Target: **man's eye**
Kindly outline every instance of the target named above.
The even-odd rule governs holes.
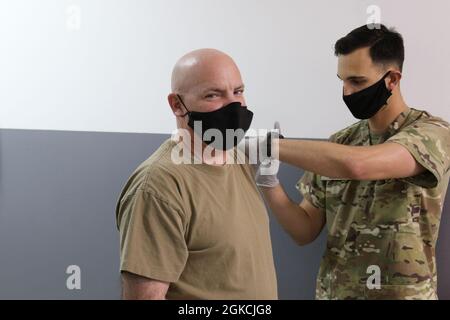
[[[357,85],[361,85],[365,83],[365,81],[363,80],[352,80],[352,84]]]
[[[206,99],[210,99],[215,98],[219,95],[216,94],[209,94],[205,96]]]
[[[242,95],[244,92],[244,90],[239,90],[234,93],[236,95]]]

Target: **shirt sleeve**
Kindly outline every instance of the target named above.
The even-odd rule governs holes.
[[[413,177],[403,179],[409,182],[425,188],[434,188],[442,181],[449,169],[450,161],[450,131],[448,123],[442,120],[436,119],[428,119],[421,122],[416,122],[402,130],[386,141],[400,144],[406,148],[420,165],[422,165],[426,170],[425,172]]]
[[[306,171],[302,178],[298,182],[296,187],[304,198],[308,200],[311,204],[320,209],[325,209],[325,196],[326,188],[325,183],[320,176],[311,172]]]
[[[308,200],[311,204],[317,208],[325,210],[326,208],[326,181],[324,181],[320,175],[307,171],[303,175],[296,185],[297,189],[303,197],[303,198]],[[328,142],[337,143],[342,143],[342,142],[348,134],[348,129],[344,129],[332,135],[328,138]]]
[[[171,206],[168,202],[161,199],[150,192],[141,190],[122,203],[121,208],[123,214],[119,224],[121,255],[120,270],[129,272],[152,279],[168,282],[176,282],[182,273],[188,257],[188,251],[185,239],[185,226],[183,214]]]

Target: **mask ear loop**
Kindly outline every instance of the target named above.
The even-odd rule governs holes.
[[[182,117],[186,117],[187,115],[191,113],[188,108],[187,108],[180,95],[178,93],[177,96],[181,103],[185,108],[187,110],[187,114],[186,112]]]
[[[383,80],[387,78],[392,72],[392,70],[391,70],[387,72],[383,78]],[[392,90],[388,90],[391,92],[392,92]],[[401,75],[402,75],[401,71],[400,74]]]
[[[390,75],[392,71],[389,71],[384,75],[383,80],[385,79]]]

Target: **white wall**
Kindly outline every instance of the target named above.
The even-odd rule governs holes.
[[[0,0],[0,128],[166,133],[173,131],[174,120],[165,99],[169,92],[171,68],[177,59],[187,51],[203,47],[219,48],[232,55],[240,66],[247,86],[247,102],[255,112],[254,128],[270,127],[274,120],[279,120],[286,135],[296,137],[323,138],[354,121],[341,100],[341,85],[336,76],[336,59],[333,55],[333,43],[355,27],[366,23],[368,4],[378,4],[382,10],[382,22],[395,27],[404,35],[406,43],[406,63],[404,73],[403,90],[409,105],[424,108],[450,121],[450,45],[448,33],[450,29],[450,0],[420,1],[308,0],[39,0]],[[80,10],[80,29],[77,28],[77,10]]]

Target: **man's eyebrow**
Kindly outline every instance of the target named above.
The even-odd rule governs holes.
[[[364,80],[367,78],[364,76],[351,76],[346,79],[348,80]]]
[[[350,76],[345,79],[347,80],[364,80],[368,79],[364,76]],[[338,73],[337,76],[341,81],[342,79],[339,75]]]
[[[202,89],[202,93],[212,92],[219,93],[223,92],[223,90],[219,88],[215,87],[210,87],[208,88],[207,88],[203,90]]]
[[[203,90],[202,91],[203,94],[211,92],[218,93],[222,93],[226,91],[226,90],[216,87],[210,87]],[[243,84],[234,89],[235,91],[238,90],[243,90],[245,89],[245,85]]]

